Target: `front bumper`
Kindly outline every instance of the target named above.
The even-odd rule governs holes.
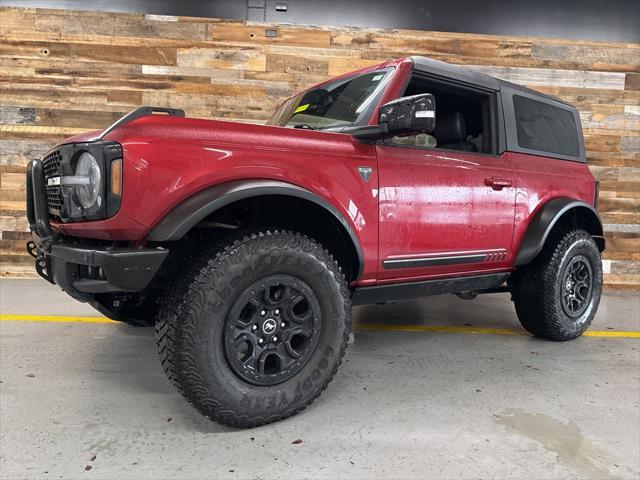
[[[95,294],[113,292],[137,292],[143,290],[153,279],[169,252],[163,248],[138,248],[106,246],[96,242],[86,242],[78,238],[64,237],[55,233],[50,226],[42,161],[34,160],[27,167],[27,215],[32,238],[27,244],[27,251],[34,257],[38,274],[50,282],[56,284],[73,297],[83,301],[91,300]]]

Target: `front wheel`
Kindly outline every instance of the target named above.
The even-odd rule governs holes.
[[[597,310],[602,292],[602,267],[600,253],[593,239],[585,230],[576,230],[550,238],[542,251],[531,264],[515,272],[509,280],[509,284],[518,317],[524,328],[536,336],[557,341],[565,341],[577,338],[590,326]]]
[[[162,304],[156,329],[157,343],[163,366],[170,380],[194,407],[208,418],[230,426],[252,427],[287,418],[305,408],[324,390],[334,375],[346,349],[351,322],[351,308],[346,282],[335,260],[316,242],[299,234],[286,232],[267,232],[248,236],[199,255],[177,281]]]

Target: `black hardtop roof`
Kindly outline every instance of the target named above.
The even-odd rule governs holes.
[[[558,102],[575,110],[574,106],[556,97],[539,92],[526,87],[493,77],[484,73],[465,67],[448,63],[422,56],[412,56],[411,59],[414,63],[416,69],[420,71],[454,79],[463,82],[498,91],[503,87],[507,87],[513,90],[520,91],[539,97],[542,100]]]

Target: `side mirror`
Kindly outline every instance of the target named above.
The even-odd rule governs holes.
[[[383,105],[380,109],[378,125],[374,125],[355,127],[343,130],[344,133],[349,133],[360,141],[371,142],[395,136],[403,136],[420,133],[431,133],[435,127],[435,100],[433,94],[420,94],[415,96],[402,97]]]
[[[384,105],[380,108],[379,124],[387,123],[387,132],[392,136],[399,136],[420,133],[429,133],[433,131],[435,127],[435,100],[433,94],[421,94],[412,96],[399,98]]]

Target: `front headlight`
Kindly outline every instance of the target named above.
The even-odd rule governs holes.
[[[101,169],[95,156],[87,151],[83,151],[76,160],[76,164],[74,175],[62,176],[60,180],[61,185],[65,188],[71,201],[75,204],[69,206],[73,209],[79,209],[82,211],[94,210],[99,209],[102,203],[102,196]]]
[[[75,191],[79,203],[83,208],[88,209],[95,205],[100,206],[102,202],[101,194],[101,173],[100,168],[96,159],[90,152],[83,152],[80,156],[78,160],[75,172],[75,178],[81,181],[76,184]]]
[[[50,214],[64,222],[70,222],[105,219],[114,216],[120,208],[122,196],[122,148],[117,142],[87,142],[83,143],[62,145],[55,152],[58,164],[52,163],[45,175]]]

